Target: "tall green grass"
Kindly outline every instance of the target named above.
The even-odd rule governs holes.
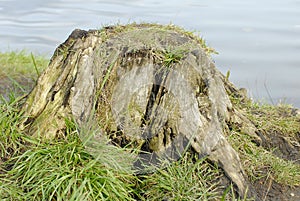
[[[135,179],[133,175],[127,172],[121,170],[117,170],[102,163],[101,161],[94,158],[88,153],[84,149],[77,137],[69,137],[69,139],[50,143],[43,143],[29,149],[22,154],[14,158],[10,161],[13,165],[11,170],[8,171],[6,175],[21,191],[21,195],[26,197],[27,200],[133,200],[134,187]],[[9,198],[20,197],[18,190],[16,195],[14,191],[1,195]],[[111,161],[115,160],[112,154]]]
[[[7,160],[11,158],[15,153],[19,153],[22,148],[23,148],[23,144],[22,143],[26,137],[20,132],[18,128],[18,124],[20,121],[22,115],[19,112],[18,105],[20,100],[12,93],[10,93],[9,96],[9,100],[5,99],[4,96],[0,97],[0,162],[4,160]]]

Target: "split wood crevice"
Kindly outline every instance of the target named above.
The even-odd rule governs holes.
[[[260,139],[256,134],[256,128],[230,100],[229,95],[242,96],[239,92],[216,68],[199,39],[175,27],[143,24],[135,24],[126,26],[106,27],[101,30],[74,30],[67,40],[56,49],[48,67],[39,78],[37,84],[28,97],[22,109],[26,118],[20,127],[31,135],[39,135],[44,138],[51,139],[64,134],[66,129],[65,118],[73,118],[79,126],[85,126],[92,116],[101,131],[100,135],[106,135],[115,143],[122,145],[133,141],[139,144],[142,150],[150,152],[149,154],[140,154],[141,161],[156,164],[160,159],[177,160],[186,149],[188,145],[201,156],[207,156],[211,160],[219,163],[227,175],[238,187],[239,193],[242,197],[248,185],[247,179],[237,153],[226,140],[226,130],[229,125],[237,124],[242,131],[254,137],[259,144]]]

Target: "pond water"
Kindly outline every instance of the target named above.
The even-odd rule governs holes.
[[[162,24],[172,23],[192,31],[199,31],[209,45],[215,48],[220,54],[212,56],[218,68],[225,74],[229,69],[231,73],[230,80],[239,87],[247,88],[251,97],[275,103],[282,101],[300,108],[300,0],[254,0],[250,1],[232,0],[170,0],[166,1],[156,0],[51,0],[44,1],[40,0],[0,0],[0,52],[26,49],[25,50],[50,57],[57,46],[65,40],[74,28],[89,29],[96,29],[106,25],[134,22],[154,22]]]

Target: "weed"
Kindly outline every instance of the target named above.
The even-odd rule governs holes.
[[[173,64],[180,62],[184,55],[184,50],[177,50],[173,51],[169,50],[171,51],[167,51],[164,53],[163,60],[163,65],[167,67],[169,67]]]

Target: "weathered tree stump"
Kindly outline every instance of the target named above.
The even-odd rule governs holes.
[[[29,95],[22,109],[26,118],[21,128],[32,135],[39,135],[48,139],[52,139],[64,133],[66,128],[65,118],[73,118],[79,126],[84,126],[92,117],[101,129],[101,135],[107,135],[113,142],[122,146],[128,143],[135,142],[144,151],[150,152],[140,154],[140,160],[134,165],[141,166],[140,162],[155,164],[162,159],[177,160],[189,145],[201,156],[207,156],[210,160],[218,162],[232,181],[237,185],[240,195],[243,196],[247,186],[246,178],[238,155],[226,140],[224,130],[228,123],[236,123],[249,134],[258,138],[255,133],[255,128],[231,102],[228,94],[239,95],[237,90],[216,68],[214,64],[207,54],[207,50],[200,39],[174,26],[164,26],[144,24],[126,26],[106,27],[101,30],[74,30],[67,40],[57,48],[48,67],[39,78],[36,86]]]

